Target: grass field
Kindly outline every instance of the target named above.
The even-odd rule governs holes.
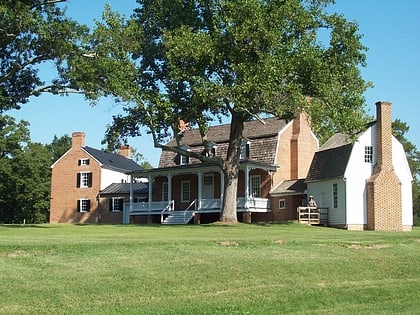
[[[420,227],[405,233],[357,232],[292,224],[240,225],[235,226],[206,225],[173,226],[143,225],[111,226],[83,225],[0,226],[0,314],[420,314]]]

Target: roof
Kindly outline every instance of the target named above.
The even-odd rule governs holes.
[[[141,168],[138,164],[131,159],[119,154],[109,153],[90,147],[86,146],[81,148],[102,164],[102,166],[106,168],[115,169],[121,171],[128,171],[126,172],[137,171],[141,169]]]
[[[278,135],[288,124],[287,120],[274,117],[265,119],[263,124],[257,120],[245,122],[243,136],[250,140],[251,153],[249,159],[263,163],[270,164],[274,164],[277,150]],[[230,124],[209,127],[207,135],[208,141],[215,143],[216,153],[217,156],[225,156],[227,152],[230,132]],[[181,145],[187,145],[192,152],[201,153],[204,149],[202,139],[198,129],[194,129],[185,131],[181,140]],[[176,153],[168,150],[161,152],[159,168],[171,167],[177,165],[176,160]],[[173,139],[166,145],[171,146],[176,146],[176,140]],[[201,163],[198,160],[190,159],[190,164]]]
[[[294,180],[287,180],[282,182],[270,192],[270,195],[299,195],[304,193],[307,187],[306,186],[305,179],[298,179]]]
[[[100,192],[101,195],[108,194],[129,194],[130,192],[130,183],[113,183],[101,191]],[[147,194],[148,192],[148,183],[133,183],[133,190],[134,194]]]
[[[324,149],[321,148],[318,152],[316,152],[312,161],[306,180],[309,181],[315,181],[343,177],[349,160],[353,145],[350,143],[342,146],[330,148]]]

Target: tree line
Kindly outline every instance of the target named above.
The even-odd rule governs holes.
[[[152,136],[155,147],[173,151],[220,167],[225,177],[224,197],[220,221],[236,223],[236,201],[240,151],[244,123],[268,115],[291,118],[303,110],[308,113],[313,129],[322,141],[335,132],[351,133],[361,129],[368,120],[363,93],[372,85],[361,77],[360,68],[366,66],[366,58],[357,23],[327,10],[334,1],[330,0],[234,0],[189,0],[185,1],[163,0],[140,0],[131,17],[126,18],[106,5],[102,18],[91,29],[67,17],[63,8],[64,0],[4,0],[0,5],[0,99],[1,131],[5,137],[0,148],[2,163],[1,204],[6,205],[3,222],[11,222],[26,219],[34,223],[46,220],[49,165],[55,159],[54,143],[69,140],[55,138],[50,146],[31,143],[25,122],[15,122],[4,113],[11,109],[16,109],[41,93],[66,94],[75,92],[84,94],[93,104],[102,97],[109,97],[123,104],[124,113],[113,118],[105,136],[109,149],[114,148],[128,136]],[[229,146],[226,156],[198,155],[179,146],[167,147],[166,142],[174,136],[180,144],[182,134],[178,133],[177,127],[181,118],[199,129],[204,146],[211,148],[207,138],[208,125],[223,120],[229,120],[231,127]],[[403,141],[415,179],[414,188],[416,208],[419,202],[419,155],[416,147],[404,138],[409,126],[397,121],[396,133]],[[52,62],[57,70],[53,78],[40,77],[39,66],[46,61]],[[146,128],[147,134],[140,134]]]

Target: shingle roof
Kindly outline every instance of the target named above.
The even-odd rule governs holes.
[[[305,179],[298,179],[296,180],[287,180],[282,182],[270,192],[270,195],[298,195],[303,194],[307,187],[306,182],[305,184]]]
[[[313,181],[336,178],[344,176],[345,171],[349,160],[353,146],[352,143],[328,149],[321,149],[320,151],[316,152],[312,161],[307,177],[306,181]]]
[[[253,121],[245,122],[243,136],[250,140],[250,155],[248,159],[269,164],[274,164],[279,132],[284,129],[288,122],[287,120],[275,117],[264,119],[264,125],[259,121]],[[230,123],[218,126],[210,126],[207,134],[208,140],[216,144],[216,156],[225,156],[227,152],[230,130]],[[182,138],[181,145],[188,145],[192,152],[200,153],[204,150],[200,133],[196,128],[185,132]],[[159,168],[176,166],[176,153],[169,151],[162,151],[159,164]],[[175,138],[166,145],[171,146],[176,146]],[[201,163],[198,160],[190,159],[190,164]]]
[[[107,194],[129,194],[130,192],[130,183],[113,183],[104,189],[100,192],[102,195]],[[147,194],[148,192],[148,183],[133,183],[133,190],[134,194]]]
[[[142,168],[132,160],[128,158],[118,154],[109,153],[90,147],[86,146],[82,148],[90,155],[101,163],[105,167],[122,171],[128,171],[126,172],[137,171]]]

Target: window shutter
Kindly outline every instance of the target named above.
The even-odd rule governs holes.
[[[90,164],[90,159],[86,159],[86,160],[85,164],[88,165]]]
[[[77,183],[76,184],[77,188],[80,188],[81,176],[81,174],[79,173],[77,173]]]
[[[92,173],[88,173],[88,187],[92,187]]]
[[[109,211],[111,211],[112,213],[113,207],[113,198],[110,198],[109,201]]]
[[[90,212],[90,200],[86,200],[87,206],[87,212]]]
[[[181,163],[181,155],[179,154],[177,154],[175,158],[175,161],[176,165],[180,165]]]
[[[249,158],[250,156],[250,145],[248,142],[246,145],[246,158]]]
[[[82,165],[81,164],[81,159],[79,159],[78,162],[78,166]]]
[[[77,200],[77,212],[80,212],[80,200]]]

